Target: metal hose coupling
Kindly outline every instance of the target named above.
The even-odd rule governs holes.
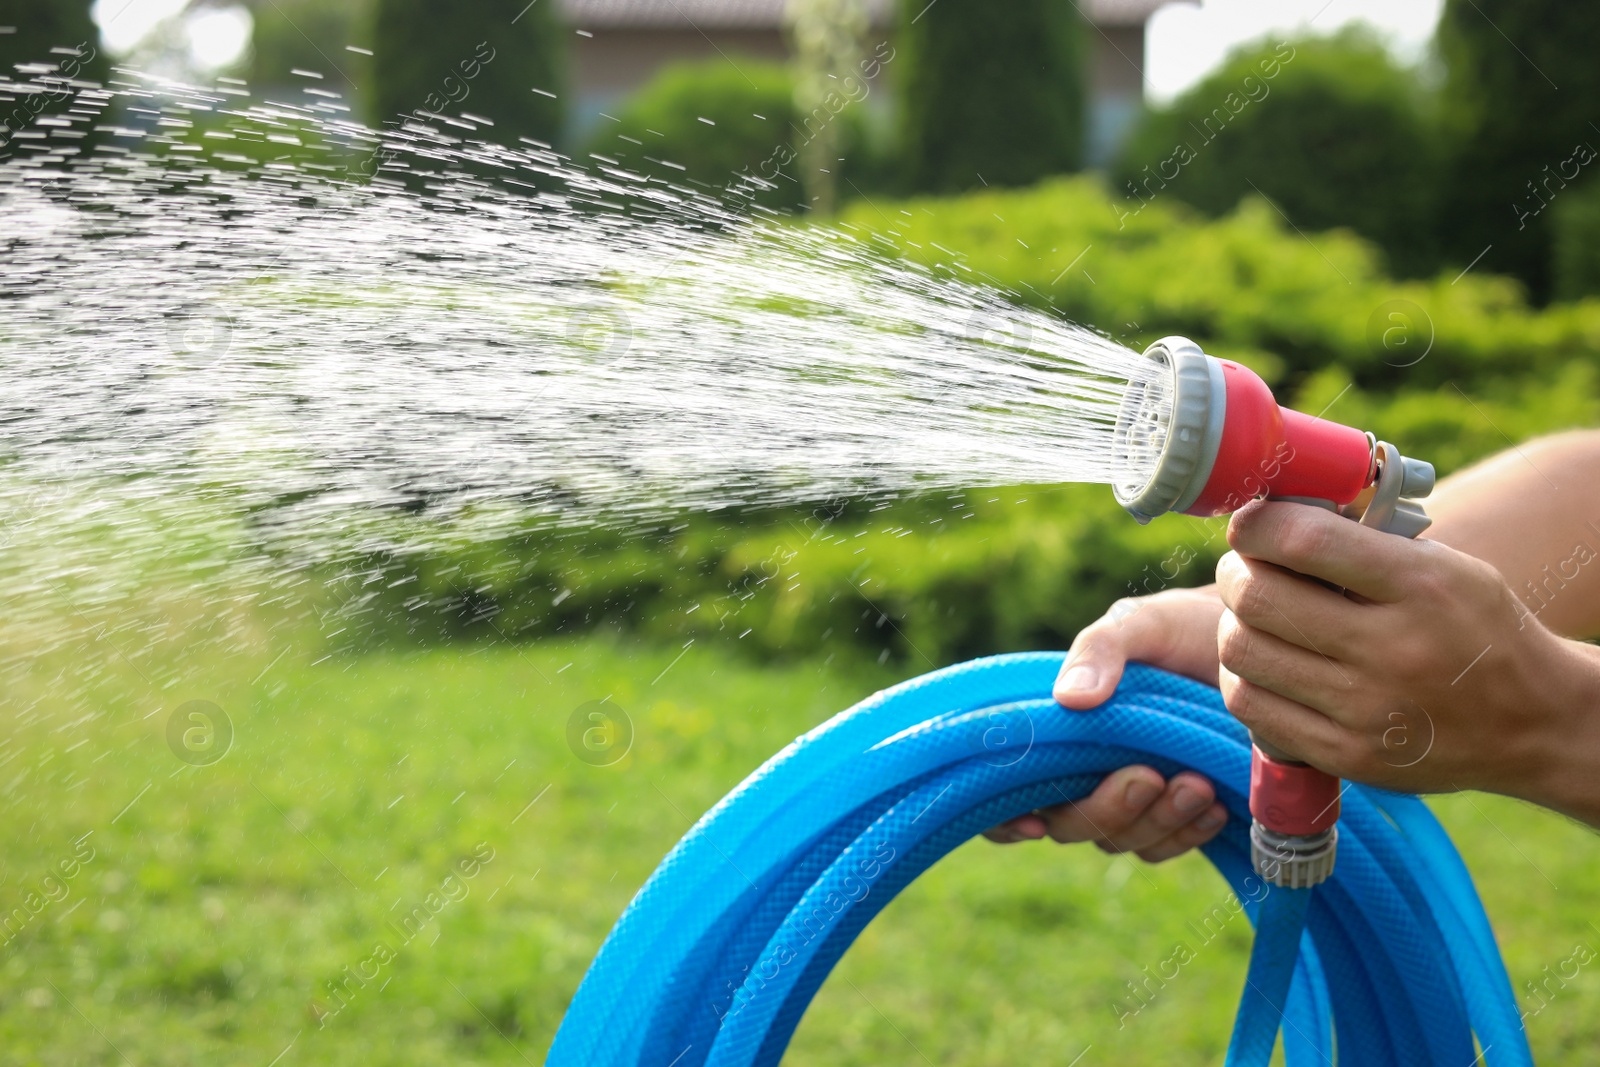
[[[1144,354],[1164,369],[1131,386],[1120,409],[1113,448],[1118,473],[1113,488],[1116,498],[1141,524],[1170,511],[1209,517],[1222,516],[1257,498],[1286,500],[1325,508],[1375,529],[1413,538],[1431,523],[1417,500],[1432,491],[1435,472],[1430,464],[1409,458],[1369,433],[1279,406],[1261,377],[1239,363],[1207,355],[1190,339],[1174,336],[1153,343]],[[1275,886],[1306,889],[1330,876],[1336,855],[1340,780],[1255,741],[1250,792],[1252,857],[1257,874]]]

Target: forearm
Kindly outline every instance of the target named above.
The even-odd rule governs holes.
[[[1435,524],[1423,535],[1492,564],[1500,572],[1525,608],[1553,632],[1572,638],[1600,637],[1600,431],[1578,431],[1530,441],[1444,479],[1425,504]]]

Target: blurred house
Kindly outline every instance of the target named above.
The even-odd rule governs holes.
[[[676,61],[751,55],[781,61],[788,53],[784,30],[784,0],[560,0],[566,19],[577,35],[572,52],[572,78],[569,103],[573,134],[579,137],[666,64]],[[1088,157],[1092,164],[1105,163],[1138,112],[1142,99],[1146,21],[1166,0],[1080,0],[1093,27],[1090,37],[1092,51]],[[895,0],[868,0],[874,42],[893,39],[896,10]],[[877,94],[880,107],[885,96],[892,95],[892,64],[884,70],[889,94]]]

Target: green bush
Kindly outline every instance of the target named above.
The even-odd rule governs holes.
[[[791,76],[783,66],[741,57],[736,64],[720,60],[669,65],[627,101],[614,121],[603,120],[583,153],[603,163],[610,161],[660,182],[692,185],[719,197],[728,190],[735,201],[746,198],[773,209],[795,209],[804,202],[791,144],[797,119]]]
[[[1437,260],[1432,236],[1437,169],[1435,139],[1414,75],[1397,67],[1378,42],[1349,30],[1338,37],[1252,46],[1236,52],[1221,68],[1166,107],[1149,112],[1132,135],[1112,172],[1113,187],[1127,199],[1121,209],[1133,214],[1153,198],[1176,197],[1215,216],[1232,210],[1244,196],[1266,196],[1303,230],[1322,230],[1346,225],[1383,248],[1392,267],[1406,276],[1431,269]]]
[[[1600,97],[1600,65],[1594,61],[1600,46],[1600,7],[1549,0],[1446,0],[1436,37],[1447,71],[1441,111],[1450,151],[1441,235],[1448,251],[1462,267],[1483,253],[1477,268],[1518,276],[1541,301],[1551,293],[1552,218],[1543,205],[1567,198],[1569,182],[1589,183],[1594,163],[1576,167],[1574,157],[1579,144],[1600,147],[1594,101]]]
[[[1075,170],[1080,164],[1084,147],[1087,80],[1085,32],[1076,4],[1053,0],[1008,0],[1001,11],[990,0],[903,0],[901,8],[900,113],[900,148],[910,189],[948,193],[984,185],[1022,186],[1045,176]]]
[[[1600,303],[1588,302],[1533,311],[1515,281],[1479,271],[1398,282],[1385,274],[1377,249],[1349,232],[1297,233],[1272,207],[1253,197],[1225,217],[1210,222],[1174,198],[1156,199],[1136,216],[1119,218],[1119,202],[1091,177],[1049,181],[1029,190],[877,205],[898,220],[890,230],[872,205],[854,205],[841,219],[908,258],[980,278],[1015,293],[1017,299],[1105,329],[1135,348],[1171,332],[1193,335],[1217,352],[1249,363],[1291,394],[1322,368],[1340,366],[1360,390],[1449,389],[1451,383],[1488,392],[1551,376],[1573,361],[1600,353]],[[1410,303],[1419,315],[1413,338],[1428,355],[1418,360],[1415,348],[1394,347],[1389,312],[1396,300]]]
[[[1554,296],[1568,300],[1600,294],[1600,183],[1589,183],[1585,188],[1568,193],[1554,203],[1552,220],[1553,238],[1552,259]]]
[[[755,514],[686,516],[648,535],[558,537],[539,527],[489,543],[459,540],[454,550],[447,530],[424,553],[375,559],[347,581],[349,611],[338,626],[405,625],[406,632],[368,630],[367,641],[431,641],[492,633],[517,638],[624,628],[677,642],[724,640],[760,658],[793,658],[834,651],[924,666],[1007,649],[1062,647],[1113,600],[1136,592],[1207,582],[1222,545],[1221,524],[1181,519],[1141,528],[1121,510],[1106,487],[1067,485],[940,494],[871,508],[818,506]]]
[[[374,69],[371,113],[374,125],[419,112],[469,112],[494,121],[477,135],[514,145],[519,136],[553,144],[562,129],[566,34],[551,0],[527,5],[524,0],[377,0],[373,33]]]
[[[1208,581],[1222,544],[1222,522],[1169,517],[1141,528],[1118,507],[1107,487],[1066,485],[983,490],[773,512],[682,516],[646,533],[592,532],[563,539],[538,523],[488,544],[415,515],[416,531],[397,530],[396,542],[432,546],[414,554],[373,559],[347,580],[350,634],[383,619],[408,626],[406,633],[366,631],[365,640],[421,641],[500,634],[516,638],[621,628],[679,642],[722,640],[762,658],[861,653],[920,668],[992,651],[1061,646],[1118,597]],[[1214,222],[1175,202],[1158,202],[1120,226],[1112,199],[1096,179],[1072,177],[1025,190],[852,206],[840,221],[893,254],[1013,290],[1019,299],[1088,323],[1119,327],[1120,339],[1136,348],[1168,332],[1189,333],[1216,354],[1238,358],[1270,378],[1285,403],[1378,433],[1447,473],[1532,434],[1600,422],[1600,300],[1530,310],[1514,281],[1481,274],[1398,283],[1383,274],[1377,250],[1348,232],[1302,235],[1257,200]],[[1384,347],[1399,304],[1412,347]]]

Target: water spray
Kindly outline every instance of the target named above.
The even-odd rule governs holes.
[[[1431,493],[1436,475],[1431,464],[1402,456],[1394,446],[1359,430],[1279,406],[1261,377],[1238,363],[1207,355],[1192,340],[1174,335],[1151,344],[1144,355],[1168,370],[1132,385],[1119,412],[1114,448],[1123,477],[1113,486],[1116,498],[1141,524],[1169,511],[1207,517],[1223,516],[1260,497],[1324,507],[1374,529],[1415,538],[1431,521],[1416,500]],[[1272,884],[1293,889],[1314,886],[1329,878],[1335,860],[1341,781],[1277,749],[1253,734],[1250,792],[1252,862],[1258,874]]]

